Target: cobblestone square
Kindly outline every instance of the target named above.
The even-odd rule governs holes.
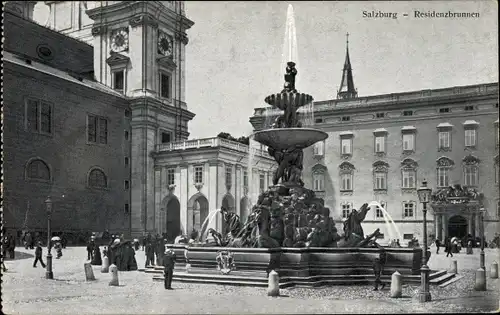
[[[85,247],[70,247],[64,250],[62,259],[54,259],[54,280],[45,280],[45,268],[32,268],[33,258],[33,250],[17,249],[15,261],[6,260],[7,272],[3,273],[2,296],[3,312],[9,314],[155,314],[163,313],[178,314],[206,314],[210,313],[227,314],[284,313],[422,313],[491,312],[499,309],[499,279],[488,279],[486,292],[477,292],[473,290],[475,270],[479,263],[478,251],[473,255],[457,254],[452,258],[458,261],[458,272],[463,278],[443,288],[432,286],[431,291],[433,301],[425,304],[418,303],[418,285],[404,285],[402,299],[390,299],[390,288],[374,292],[371,285],[351,286],[328,286],[317,288],[300,288],[282,289],[280,298],[267,297],[265,288],[208,285],[173,282],[173,290],[164,290],[163,283],[152,281],[152,275],[137,271],[119,273],[120,287],[111,287],[107,285],[112,275],[101,273],[99,265],[93,267],[97,281],[86,282],[83,265],[86,258]],[[451,258],[447,258],[441,253],[437,255],[433,254],[429,263],[431,268],[447,267],[451,262]],[[498,251],[487,249],[486,254],[486,264],[488,268],[493,261],[498,261]],[[138,264],[141,268],[145,261],[143,251],[139,250],[135,253]]]

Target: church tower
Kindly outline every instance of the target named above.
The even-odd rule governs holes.
[[[154,170],[154,154],[157,144],[186,140],[189,136],[187,124],[195,115],[187,110],[185,99],[185,47],[188,43],[186,32],[194,23],[185,16],[184,1],[95,1],[92,8],[84,11],[93,22],[91,33],[93,37],[94,55],[94,73],[96,80],[122,93],[129,99],[131,112],[130,130],[131,136],[131,205],[130,210],[132,235],[137,236],[148,232],[155,233],[155,225]]]
[[[350,99],[357,98],[358,94],[356,88],[355,90],[354,84],[352,70],[349,53],[349,49],[348,45],[349,43],[348,39],[349,35],[347,32],[346,36],[347,40],[346,41],[346,56],[343,71],[340,87],[337,94],[337,99]]]

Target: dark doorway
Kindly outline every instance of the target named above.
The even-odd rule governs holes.
[[[467,220],[463,216],[457,215],[452,217],[451,217],[448,222],[448,235],[451,239],[453,237],[462,238],[466,236],[467,236],[467,226],[468,228]]]
[[[166,208],[166,215],[167,219],[166,226],[166,230],[167,238],[168,242],[173,243],[176,237],[181,233],[180,210],[180,204],[177,198],[174,197],[168,201]]]

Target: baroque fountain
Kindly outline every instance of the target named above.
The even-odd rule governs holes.
[[[284,89],[265,98],[265,102],[282,113],[275,120],[271,128],[255,132],[253,136],[256,141],[268,147],[268,153],[275,159],[278,166],[273,178],[273,185],[260,195],[245,223],[241,222],[238,215],[223,209],[219,210],[223,220],[222,230],[208,229],[209,238],[201,239],[206,233],[202,232],[199,239],[188,243],[186,238],[175,244],[166,245],[176,252],[177,265],[181,268],[177,274],[177,280],[190,281],[213,281],[217,283],[250,284],[260,283],[265,285],[268,273],[274,269],[280,274],[280,286],[284,287],[297,284],[314,285],[329,283],[364,283],[371,278],[373,261],[384,250],[387,261],[385,267],[387,275],[397,270],[408,277],[419,273],[422,251],[418,248],[384,248],[375,242],[380,230],[378,229],[365,237],[361,223],[371,208],[366,202],[357,210],[353,210],[343,224],[343,234],[338,233],[329,208],[325,207],[323,199],[316,197],[314,191],[305,187],[302,178],[304,149],[329,137],[326,133],[316,129],[303,127],[296,112],[299,108],[312,102],[312,96],[297,91],[295,85],[297,73],[296,64],[289,60],[286,69]]]

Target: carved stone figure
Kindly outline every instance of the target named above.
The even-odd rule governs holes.
[[[351,234],[355,234],[361,238],[364,238],[364,233],[362,228],[361,223],[365,218],[367,213],[370,209],[370,208],[366,202],[359,210],[359,212],[355,209],[352,210],[347,219],[344,223],[344,236],[347,241]]]
[[[295,88],[295,77],[298,73],[297,68],[296,70],[296,65],[294,62],[290,61],[291,62],[287,62],[287,66],[285,70],[284,80],[285,80],[284,88],[282,92],[282,93],[289,92],[295,92],[296,94],[297,90]]]

